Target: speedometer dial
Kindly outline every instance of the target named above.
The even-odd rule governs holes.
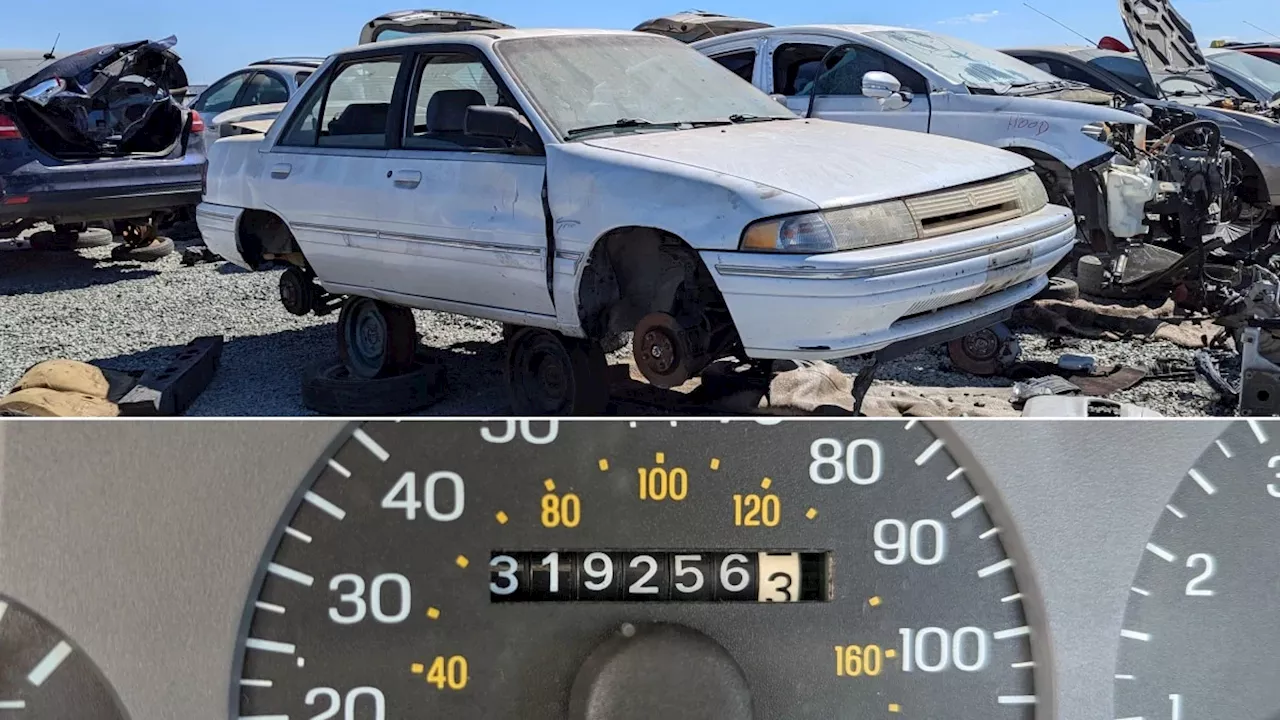
[[[233,713],[241,718],[366,720],[415,717],[616,720],[632,719],[873,718],[1030,719],[1035,714],[1033,635],[1004,542],[1013,530],[993,523],[998,503],[970,463],[967,467],[924,424],[786,422],[504,422],[384,422],[350,428],[303,482],[267,550],[246,610],[232,690]]]
[[[50,622],[21,603],[0,595],[0,720],[125,720],[127,716],[114,691],[93,662],[85,653]]]
[[[1274,540],[1276,520],[1280,515],[1280,425],[1250,421],[1234,424],[1191,468],[1166,506],[1145,549],[1129,593],[1115,677],[1117,718],[1155,720],[1191,720],[1228,717],[1240,720],[1272,720],[1280,716],[1280,631],[1272,620],[1280,601],[1280,583],[1276,582],[1280,550]]]

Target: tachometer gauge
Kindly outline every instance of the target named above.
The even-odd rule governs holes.
[[[0,595],[0,720],[64,720],[71,718],[86,720],[125,720],[127,716],[110,685],[87,655],[52,624],[15,600]]]
[[[1250,421],[1234,424],[1191,468],[1166,506],[1145,549],[1129,593],[1115,677],[1116,718],[1155,720],[1193,720],[1228,717],[1240,720],[1272,720],[1280,715],[1280,627],[1272,620],[1280,603],[1280,547],[1273,538],[1280,513],[1280,424]]]
[[[1000,524],[995,493],[926,424],[863,422],[501,422],[383,422],[350,428],[303,482],[267,549],[246,609],[232,684],[233,717],[262,719],[373,720],[416,717],[605,720],[915,718],[1028,720],[1036,711],[1034,636],[1004,543],[1013,530]]]

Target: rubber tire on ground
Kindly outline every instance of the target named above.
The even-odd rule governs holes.
[[[1070,303],[1080,299],[1080,287],[1075,281],[1064,278],[1049,277],[1049,285],[1034,299],[1041,300],[1056,300]]]
[[[373,380],[354,377],[339,358],[313,364],[304,371],[302,386],[302,399],[305,407],[319,413],[332,416],[397,416],[419,411],[441,400],[447,392],[446,373],[441,365],[420,355],[416,358],[406,373]]]
[[[367,379],[388,378],[406,372],[414,364],[418,343],[415,318],[408,308],[357,296],[351,296],[344,301],[337,325],[339,357],[353,376]],[[357,328],[351,327],[363,313],[376,312],[380,315],[385,334],[382,340],[383,351],[381,357],[366,363],[353,356],[348,332],[356,332]]]
[[[79,233],[76,245],[79,248],[89,248],[106,246],[114,242],[114,235],[109,229],[92,227]]]
[[[603,414],[609,400],[608,367],[604,352],[598,344],[592,341],[567,337],[548,330],[532,328],[523,328],[510,335],[507,359],[506,374],[513,414],[521,416],[590,416]],[[554,398],[536,397],[530,391],[537,387],[531,376],[533,363],[538,355],[544,356],[542,362],[553,361],[558,363],[567,385],[564,397],[557,402]]]
[[[174,242],[168,237],[157,237],[151,244],[136,249],[124,244],[118,245],[111,250],[111,259],[118,261],[129,261],[150,262],[159,260],[174,252]]]

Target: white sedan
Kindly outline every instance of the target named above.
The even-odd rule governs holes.
[[[1051,204],[1028,159],[969,142],[896,130],[803,119],[704,56],[674,40],[645,34],[606,31],[496,30],[421,36],[351,49],[331,56],[266,134],[225,138],[211,148],[208,188],[197,218],[209,248],[249,270],[288,260],[281,296],[294,313],[321,308],[333,296],[347,296],[339,326],[339,350],[350,373],[367,378],[395,374],[412,361],[416,340],[409,308],[447,311],[509,323],[511,378],[517,412],[598,411],[605,343],[631,331],[637,365],[656,386],[676,386],[719,357],[835,359],[879,351],[902,341],[939,340],[990,321],[1047,286],[1046,272],[1068,253],[1076,233],[1071,212]]]

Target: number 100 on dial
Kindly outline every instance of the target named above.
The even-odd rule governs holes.
[[[623,552],[609,551],[495,551],[490,558],[490,597],[492,602],[564,602],[568,601],[623,602],[736,602],[779,603],[828,601],[831,597],[829,552],[708,551],[684,551]]]

